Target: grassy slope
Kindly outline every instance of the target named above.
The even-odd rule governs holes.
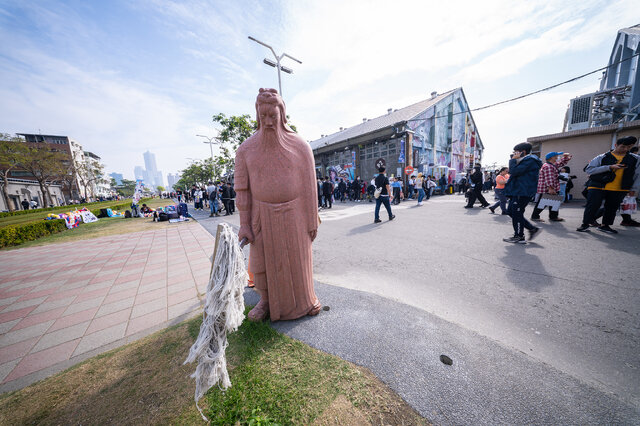
[[[233,386],[224,393],[215,386],[199,403],[213,424],[246,424],[252,420],[270,424],[427,424],[411,408],[366,370],[316,350],[276,332],[266,323],[257,324],[245,322],[237,333],[232,334],[227,352]],[[198,333],[200,320],[194,319],[158,333],[142,340],[91,359],[55,376],[13,393],[0,396],[0,424],[203,424],[193,402],[194,382],[189,376],[195,369],[195,365],[182,366],[188,350]]]

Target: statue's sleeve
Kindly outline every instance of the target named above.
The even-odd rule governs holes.
[[[315,168],[315,162],[311,148],[306,142],[303,142],[306,147],[305,151],[306,161],[305,173],[306,175],[307,187],[305,192],[306,196],[307,212],[306,210],[307,220],[307,224],[308,231],[316,231],[318,228],[318,201],[317,184]]]
[[[239,149],[236,154],[234,176],[234,189],[236,193],[236,203],[240,216],[240,223],[241,227],[246,227],[250,229],[251,225],[251,200],[250,183],[248,171],[246,164],[245,150]]]

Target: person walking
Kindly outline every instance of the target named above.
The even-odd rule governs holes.
[[[221,197],[222,201],[225,211],[225,216],[231,215],[231,210],[230,203],[231,195],[230,188],[231,187],[227,186],[226,182],[222,182],[221,188],[220,193],[221,191]]]
[[[617,140],[613,150],[599,155],[590,161],[584,171],[590,176],[587,185],[587,201],[583,216],[582,224],[576,231],[581,232],[589,232],[589,225],[595,221],[599,208],[604,200],[604,210],[601,224],[597,229],[603,232],[615,235],[619,232],[611,228],[620,204],[627,194],[634,198],[640,189],[640,157],[629,152],[632,146],[636,144],[637,138],[633,136],[627,136]]]
[[[495,196],[499,199],[494,205],[489,207],[492,214],[495,213],[495,209],[500,206],[502,215],[507,215],[507,209],[506,205],[507,201],[504,190],[506,184],[509,178],[508,170],[507,166],[500,169],[499,173],[496,178]]]
[[[428,176],[426,184],[427,188],[426,195],[426,199],[429,200],[433,194],[434,191],[437,186],[435,179],[433,176]]]
[[[209,181],[206,190],[206,197],[209,201],[210,217],[217,216],[216,195],[217,197],[217,186],[213,182]]]
[[[534,226],[524,218],[524,212],[527,205],[536,193],[539,171],[542,164],[541,160],[535,155],[531,154],[532,144],[525,142],[515,145],[509,165],[509,170],[510,176],[505,186],[505,194],[509,200],[508,208],[508,212],[512,219],[512,224],[514,231],[514,236],[502,239],[506,242],[518,244],[526,244],[524,233],[524,229],[529,230],[529,241],[539,234],[540,228]]]
[[[29,201],[25,199],[26,200],[22,200],[21,204],[23,208],[23,210],[29,210],[30,206],[30,205]]]
[[[485,208],[489,206],[489,204],[486,200],[482,194],[483,186],[483,175],[480,165],[476,165],[473,172],[470,177],[471,186],[472,186],[471,192],[469,195],[468,203],[464,208],[473,208],[475,201],[477,200],[481,202],[481,207]]]
[[[540,215],[544,208],[539,208],[540,202],[545,194],[556,195],[560,194],[559,172],[559,168],[563,167],[572,157],[570,153],[557,152],[554,151],[547,153],[545,157],[546,161],[541,168],[539,174],[537,188],[537,192],[535,200],[535,206],[531,216],[531,220],[539,222],[544,222]],[[557,223],[565,220],[558,217],[559,213],[559,208],[555,210],[549,205],[549,220]],[[559,161],[558,156],[562,156]]]
[[[466,187],[467,181],[466,177],[463,176],[459,181],[458,186],[458,194],[462,193],[463,195],[466,191]]]
[[[385,167],[381,167],[378,169],[379,173],[375,180],[375,185],[376,189],[381,188],[380,196],[376,199],[376,203],[374,215],[374,223],[381,223],[379,216],[380,207],[383,203],[387,211],[390,222],[392,220],[396,217],[392,213],[390,203],[390,199],[393,199],[393,196],[390,196],[390,188],[389,179],[386,177],[385,172],[386,171]]]

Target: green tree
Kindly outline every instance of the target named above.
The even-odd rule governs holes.
[[[235,154],[239,145],[252,135],[257,129],[257,122],[251,119],[250,115],[246,114],[238,116],[231,116],[227,117],[222,112],[213,116],[213,122],[223,126],[217,138],[220,143],[221,154],[213,161],[223,168],[225,174],[233,171],[235,163]]]
[[[122,179],[122,184],[113,186],[118,194],[124,197],[129,197],[133,196],[136,186],[136,182],[132,180]],[[115,179],[112,179],[112,186],[114,182],[115,184]]]
[[[80,162],[76,167],[76,171],[78,179],[84,189],[84,198],[89,201],[89,189],[91,189],[94,184],[105,183],[104,174],[104,166],[97,160],[90,157],[86,157],[84,162]],[[92,196],[96,196],[95,195],[92,190]]]
[[[32,174],[39,185],[43,198],[43,207],[54,205],[53,199],[50,193],[48,181],[50,182],[62,174],[65,163],[69,161],[68,155],[62,152],[52,149],[26,145],[24,150],[18,162],[19,168]]]
[[[160,185],[158,186],[156,187],[158,188],[156,188],[159,193],[160,191],[160,193],[165,191],[165,187]]]
[[[25,155],[26,146],[21,138],[5,133],[0,133],[0,177],[2,180],[0,183],[2,187],[2,194],[5,204],[10,211],[14,211],[14,207],[10,202],[8,191],[8,176],[12,170],[19,168],[19,162]]]

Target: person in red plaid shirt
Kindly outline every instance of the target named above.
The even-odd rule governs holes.
[[[539,216],[543,209],[538,208],[542,195],[545,194],[557,195],[560,190],[559,177],[559,169],[567,164],[572,158],[571,154],[560,152],[548,152],[545,157],[546,161],[541,168],[538,178],[537,192],[535,200],[536,203],[530,220],[541,222],[545,221]],[[559,211],[554,211],[549,206],[549,220],[557,222],[565,220],[559,217]],[[562,158],[558,159],[559,155]]]

